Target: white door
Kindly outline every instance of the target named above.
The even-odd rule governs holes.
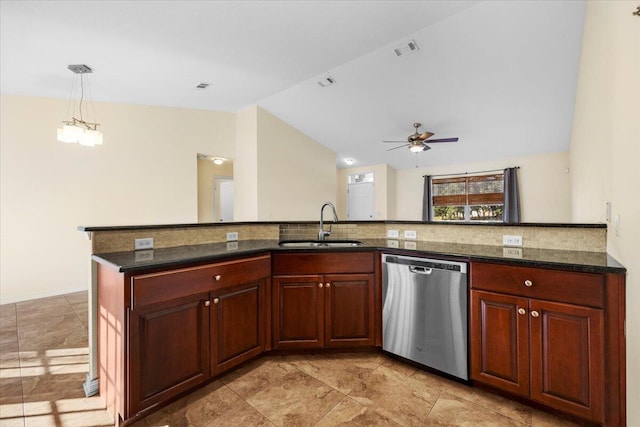
[[[220,212],[220,221],[233,221],[233,212],[234,196],[233,181],[231,180],[219,181],[219,190]]]
[[[373,220],[374,216],[374,205],[375,201],[374,194],[374,182],[364,182],[362,183],[356,183],[348,184],[348,197],[347,216],[349,220]]]

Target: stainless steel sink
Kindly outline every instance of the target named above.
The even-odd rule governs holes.
[[[327,240],[323,241],[317,240],[293,240],[289,241],[280,241],[278,245],[282,247],[303,248],[316,248],[349,247],[353,247],[360,246],[362,242],[355,240]]]

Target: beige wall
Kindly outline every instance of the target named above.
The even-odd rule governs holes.
[[[521,199],[521,221],[526,222],[548,222],[555,223],[570,222],[570,190],[568,169],[569,165],[569,152],[564,152],[539,155],[442,166],[401,170],[397,170],[396,195],[396,206],[395,219],[402,220],[421,220],[422,211],[423,175],[430,174],[435,175],[439,174],[471,172],[498,169],[515,166],[521,166],[518,173]]]
[[[258,162],[257,107],[253,106],[236,113],[236,149],[234,167],[234,221],[249,221],[258,219]]]
[[[68,100],[3,95],[1,99],[0,170],[0,300],[4,303],[88,288],[89,261],[87,257],[90,243],[85,235],[75,230],[78,225],[173,223],[195,222],[197,218],[197,152],[215,152],[226,157],[234,156],[235,114],[229,113],[105,103],[95,103],[96,115],[104,133],[104,145],[94,148],[61,143],[56,140],[56,129],[65,117]]]
[[[217,165],[210,159],[198,159],[197,164],[198,188],[198,222],[212,222],[220,220],[220,207],[219,186],[220,180],[216,177],[228,177],[233,180],[233,165],[231,161],[226,161],[221,165]]]
[[[640,239],[640,203],[638,195],[640,151],[640,18],[631,15],[638,2],[601,2],[589,1],[587,5],[570,153],[571,157],[571,181],[573,201],[572,220],[580,222],[606,220],[606,203],[611,202],[612,219],[607,236],[607,251],[627,267],[626,304],[627,386],[627,426],[640,426],[640,314],[636,307],[640,300],[640,258],[638,246]],[[620,234],[615,233],[615,217],[620,217]]]
[[[336,154],[265,110],[258,107],[257,111],[258,141],[257,147],[258,167],[258,206],[256,219],[261,221],[280,220],[316,220],[319,216],[319,209],[324,201],[336,202]]]
[[[356,174],[374,172],[374,194],[375,200],[373,220],[385,220],[392,219],[391,214],[395,208],[395,170],[384,163],[379,165],[357,167],[338,169],[337,178],[337,203],[336,207],[340,220],[347,220],[348,200],[347,191],[349,175]]]

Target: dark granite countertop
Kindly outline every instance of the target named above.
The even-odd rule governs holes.
[[[218,261],[273,252],[312,251],[345,251],[380,250],[385,252],[417,256],[448,257],[472,261],[492,261],[516,265],[573,270],[582,272],[611,273],[625,273],[626,269],[607,253],[524,248],[505,248],[498,246],[474,245],[434,242],[397,241],[381,239],[362,240],[363,244],[357,247],[309,248],[283,248],[278,246],[278,240],[253,240],[234,242],[174,247],[161,249],[94,254],[91,259],[109,265],[121,272],[136,273]]]

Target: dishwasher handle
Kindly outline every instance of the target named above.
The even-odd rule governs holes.
[[[429,275],[432,273],[433,269],[428,267],[416,266],[408,266],[410,272],[416,274],[420,274]]]

